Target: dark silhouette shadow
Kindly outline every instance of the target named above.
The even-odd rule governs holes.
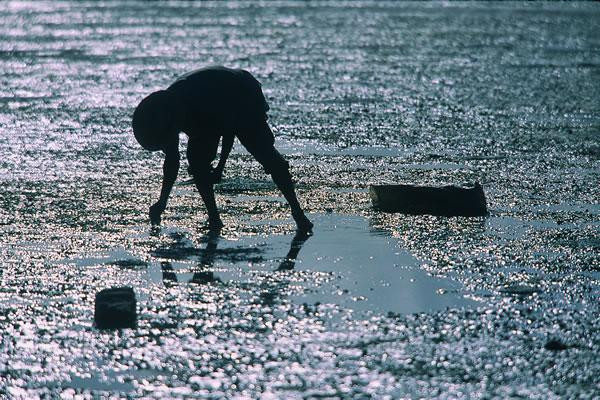
[[[213,186],[223,179],[226,163],[236,138],[264,168],[287,201],[298,230],[309,232],[314,227],[305,214],[298,200],[288,162],[275,147],[275,138],[267,121],[269,106],[263,93],[261,83],[247,71],[218,66],[204,68],[185,74],[170,85],[167,89],[154,92],[145,97],[137,106],[132,117],[132,127],[135,138],[144,149],[151,151],[160,151],[164,152],[163,177],[159,200],[149,207],[149,217],[152,225],[159,225],[173,187],[176,181],[180,165],[179,142],[179,133],[183,131],[189,138],[186,153],[189,166],[188,170],[206,207],[208,218],[208,228],[217,230],[224,226],[216,204]],[[217,156],[219,141],[222,145],[218,164],[213,169],[212,162]]]
[[[211,230],[208,234],[204,236],[201,242],[205,242],[207,245],[201,256],[201,261],[198,265],[199,271],[195,272],[192,279],[191,278],[190,283],[203,284],[214,282],[222,282],[219,278],[215,276],[213,272],[209,270],[213,265],[215,258],[218,243],[220,239],[219,231],[215,230]]]
[[[277,271],[288,271],[294,269],[295,265],[296,259],[302,247],[306,241],[311,235],[307,232],[298,230],[291,243],[290,249],[287,254],[285,260],[281,263],[277,269]]]
[[[216,248],[219,240],[219,235],[218,231],[208,231],[205,235],[201,236],[199,242],[206,245],[205,249],[199,247],[183,233],[179,232],[172,232],[168,234],[169,241],[166,241],[158,247],[150,252],[151,256],[165,259],[184,260],[197,260],[200,264],[204,263],[208,260],[212,261],[216,258],[233,263],[244,261],[260,262],[263,261],[262,254],[264,250],[258,247],[244,248],[237,247],[221,249]]]
[[[151,237],[159,237],[161,232],[161,230],[160,226],[156,225],[152,225],[150,228],[149,235]]]
[[[170,287],[177,283],[178,281],[177,277],[170,262],[164,261],[161,264],[162,276],[163,282],[166,287]]]
[[[244,253],[248,255],[248,260],[253,260],[256,258],[254,254],[257,249],[226,249],[218,250],[218,244],[221,238],[218,231],[211,231],[199,241],[206,244],[206,248],[202,249],[192,248],[188,246],[183,246],[184,239],[183,235],[178,234],[174,236],[177,240],[170,248],[162,248],[153,252],[165,255],[181,255],[182,252],[188,255],[193,252],[196,255],[201,252],[200,261],[197,265],[197,270],[189,282],[197,284],[205,284],[213,282],[221,282],[221,280],[210,271],[218,254],[224,254],[226,259],[229,259],[234,262],[247,259],[239,256]],[[297,231],[291,242],[290,248],[284,260],[283,260],[275,271],[289,271],[294,269],[297,257],[302,247],[306,241],[313,234],[303,231]],[[163,283],[167,287],[171,287],[179,281],[171,263],[167,261],[162,261],[161,266]],[[232,253],[235,258],[232,259]]]
[[[195,252],[201,251],[201,258],[200,262],[197,266],[198,270],[194,274],[192,278],[189,282],[199,284],[205,284],[213,282],[220,282],[221,280],[215,276],[213,272],[209,270],[213,265],[220,236],[218,230],[212,230],[202,238],[201,243],[206,243],[207,245],[204,250],[194,249]],[[178,282],[177,276],[170,262],[161,262],[161,266],[163,282],[167,288]],[[175,247],[180,243],[181,242],[176,242]]]

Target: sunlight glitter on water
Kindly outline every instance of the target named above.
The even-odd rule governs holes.
[[[156,276],[154,269],[159,268],[158,263],[162,259],[175,265],[168,276],[175,282],[193,282],[206,274],[210,274],[210,281],[219,281],[226,285],[230,281],[253,283],[257,273],[276,273],[291,286],[291,290],[284,290],[276,296],[284,298],[290,296],[295,302],[314,304],[332,304],[362,312],[377,313],[411,313],[440,310],[450,307],[474,307],[477,303],[464,299],[460,284],[449,279],[432,277],[420,269],[420,263],[397,243],[387,232],[371,231],[365,218],[332,214],[312,216],[316,226],[314,235],[300,240],[283,235],[240,237],[230,240],[226,238],[195,237],[189,233],[170,230],[163,234],[176,240],[152,252],[154,262],[148,273]],[[60,261],[82,268],[98,265],[117,265],[134,269],[138,266],[145,267],[147,263],[129,255],[124,249],[116,249],[95,257]],[[296,248],[293,259],[286,256],[291,250]],[[319,276],[330,276],[324,280]],[[150,278],[149,283],[157,280]],[[173,281],[164,281],[168,285]]]
[[[600,370],[598,359],[598,161],[598,7],[591,3],[220,2],[37,2],[0,2],[0,326],[0,396],[31,398],[88,396],[185,397],[190,393],[208,397],[343,397],[350,398],[478,397],[591,398]],[[289,160],[302,202],[320,227],[310,239],[294,238],[289,211],[269,177],[239,146],[235,148],[216,196],[226,225],[220,240],[211,242],[201,228],[207,217],[193,186],[177,186],[159,233],[148,227],[148,210],[160,188],[162,156],[142,151],[131,133],[130,121],[134,106],[149,92],[167,87],[177,76],[210,63],[248,69],[262,82],[278,146]],[[483,182],[491,213],[487,219],[440,218],[428,216],[385,215],[373,210],[366,189],[374,183],[457,184]],[[108,333],[93,328],[94,294],[104,287],[124,285],[135,287],[139,308],[138,328]],[[187,180],[184,161],[179,182]]]

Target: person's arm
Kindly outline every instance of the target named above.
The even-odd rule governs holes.
[[[170,193],[177,177],[180,165],[179,146],[179,142],[178,137],[177,137],[164,148],[165,157],[163,165],[163,177],[161,191],[159,200],[154,204],[150,208],[149,214],[152,225],[159,225],[161,220],[161,215],[164,211],[166,207]]]
[[[214,173],[214,183],[218,183],[221,181],[226,162],[228,158],[234,143],[234,134],[225,134],[222,139],[222,146],[220,158],[219,162],[213,173]]]

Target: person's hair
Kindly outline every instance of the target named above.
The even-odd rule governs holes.
[[[150,94],[141,101],[134,111],[132,119],[132,126],[135,138],[144,149],[152,151],[161,150],[175,122],[175,107],[171,93],[165,90],[161,90]]]

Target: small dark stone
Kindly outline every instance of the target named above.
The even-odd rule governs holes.
[[[97,293],[95,299],[95,308],[94,319],[97,328],[102,329],[129,328],[135,328],[137,316],[136,309],[136,300],[133,288],[128,287],[113,288],[105,289]]]
[[[568,346],[559,340],[557,339],[551,339],[544,345],[545,349],[553,351],[560,351],[568,349]]]

